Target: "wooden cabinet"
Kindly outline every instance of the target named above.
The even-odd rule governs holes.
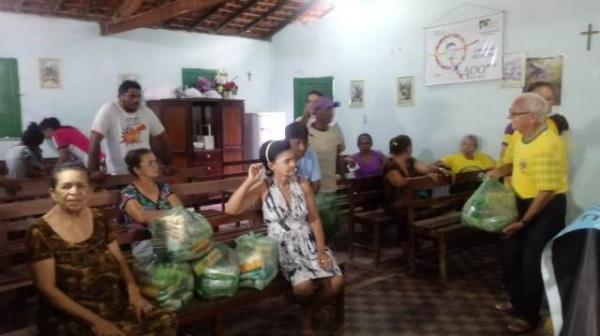
[[[169,99],[148,101],[147,105],[155,112],[163,124],[171,144],[173,163],[180,167],[204,167],[207,175],[216,175],[242,172],[242,166],[227,164],[244,160],[243,128],[244,114],[244,102],[240,100],[233,100],[194,98],[187,99]],[[205,137],[210,133],[214,138],[214,149],[201,148]]]

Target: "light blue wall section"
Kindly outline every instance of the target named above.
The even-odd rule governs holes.
[[[239,98],[246,99],[246,112],[257,112],[269,110],[269,43],[250,39],[151,29],[140,29],[111,36],[101,36],[97,23],[6,13],[0,13],[0,57],[18,58],[23,122],[24,128],[29,121],[39,121],[46,116],[57,116],[64,122],[80,128],[87,133],[98,108],[105,102],[116,98],[120,74],[127,73],[139,74],[143,89],[162,84],[181,85],[181,68],[192,67],[227,69],[231,78],[238,75]],[[58,90],[40,89],[38,71],[38,58],[60,58],[63,81],[63,88]],[[7,147],[15,142],[9,141],[0,141],[0,158],[4,156]],[[253,72],[252,80],[248,82],[247,71]]]
[[[457,149],[460,137],[466,133],[474,133],[482,138],[482,149],[496,157],[499,151],[502,131],[507,123],[507,110],[515,96],[521,92],[517,89],[500,89],[497,81],[429,87],[423,86],[425,53],[423,27],[440,22],[440,16],[464,2],[441,0],[345,0],[335,2],[339,7],[324,19],[305,25],[292,24],[276,35],[272,43],[271,90],[272,109],[292,111],[292,77],[334,75],[334,96],[344,104],[337,110],[337,118],[343,130],[348,144],[353,144],[358,133],[367,132],[372,134],[377,148],[386,149],[388,139],[397,134],[407,133],[414,139],[414,154],[423,159],[432,160]],[[572,177],[573,201],[571,207],[587,207],[600,201],[600,34],[594,37],[592,52],[586,51],[586,39],[579,34],[591,23],[600,29],[600,2],[596,0],[490,0],[472,2],[478,5],[506,10],[505,52],[524,52],[531,57],[564,55],[563,104],[561,111],[570,121],[572,129]],[[413,75],[416,79],[416,107],[396,107],[394,99],[395,77]],[[365,80],[365,109],[348,109],[349,80]],[[444,20],[462,19],[490,13],[482,9],[463,7]]]

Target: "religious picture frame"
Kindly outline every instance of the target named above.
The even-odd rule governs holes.
[[[43,89],[57,89],[62,88],[62,76],[60,66],[60,60],[52,58],[39,58],[39,67],[40,87]]]
[[[502,79],[500,83],[500,88],[521,88],[525,85],[526,63],[526,55],[523,53],[508,53],[503,55],[503,72]]]
[[[556,95],[554,103],[555,106],[560,106],[562,99],[562,81],[564,57],[561,55],[551,57],[542,57],[526,58],[526,75],[523,90],[524,91],[533,83],[542,81],[551,83],[554,87]]]
[[[415,102],[414,81],[414,76],[406,76],[402,77],[397,77],[396,82],[396,105],[401,107],[408,106],[414,106]]]
[[[364,80],[351,80],[350,83],[350,108],[364,108],[364,94],[365,84]]]

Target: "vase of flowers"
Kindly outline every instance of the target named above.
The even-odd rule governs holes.
[[[236,83],[232,80],[233,81],[228,81],[223,85],[223,89],[224,93],[223,94],[224,98],[228,99],[232,97],[233,96],[237,95],[238,87]]]

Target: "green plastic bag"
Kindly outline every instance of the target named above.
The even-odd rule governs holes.
[[[253,233],[249,233],[236,238],[236,251],[240,266],[240,287],[254,288],[262,291],[276,276],[278,272],[278,245],[277,241],[262,235],[256,235]]]
[[[237,291],[238,287],[240,272],[239,265],[235,251],[226,245],[216,242],[214,247],[204,258],[191,262],[192,270],[195,276],[196,289],[196,293],[204,298],[211,299],[234,296]]]
[[[177,263],[163,262],[156,259],[152,259],[145,262],[139,261],[134,262],[133,270],[142,294],[149,299],[155,302],[159,308],[171,311],[176,311],[192,300],[194,287],[194,278],[190,266],[186,263]]]
[[[315,200],[319,213],[326,241],[332,241],[340,228],[340,216],[337,203],[338,198],[336,192],[330,193],[319,192],[316,196]]]
[[[200,258],[207,254],[211,249],[213,244],[211,240],[213,232],[212,227],[204,217],[197,213],[191,212],[181,207],[177,207],[170,210],[163,216],[151,222],[149,228],[152,234],[152,243],[154,254],[160,258],[165,258],[170,261],[175,262],[184,262]]]
[[[515,195],[512,190],[508,188],[496,179],[490,178],[485,178],[483,182],[465,204],[462,211],[462,220],[465,225],[488,232],[499,232],[507,225],[517,220],[518,214]]]

